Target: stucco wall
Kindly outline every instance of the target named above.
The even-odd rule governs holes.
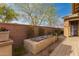
[[[69,21],[67,20],[68,21],[64,21],[64,36],[68,37],[69,35]]]
[[[12,45],[13,41],[11,40],[7,40],[9,41],[1,42],[0,43],[0,56],[12,56]]]
[[[11,23],[0,23],[0,27],[4,27],[7,28],[10,31],[10,37],[13,40],[13,53],[15,48],[23,46],[24,43],[24,39],[31,38],[31,37],[34,37],[36,34],[34,34],[34,29],[33,29],[34,27],[30,25],[12,24]],[[50,30],[52,29],[52,30],[55,30],[56,28],[51,28],[51,27],[44,27],[42,26],[42,27],[41,26],[35,26],[35,27],[38,27],[39,29],[38,31],[40,31],[37,34],[39,36],[39,35],[43,35],[47,33],[50,33]],[[57,29],[58,29],[58,28]]]

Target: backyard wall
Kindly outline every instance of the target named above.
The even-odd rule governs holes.
[[[16,24],[4,23],[0,23],[0,27],[4,27],[7,28],[10,32],[10,37],[13,41],[13,51],[14,53],[14,49],[19,47],[23,46],[24,42],[23,44],[25,38],[26,39],[36,36],[34,35],[40,36],[45,34],[49,34],[51,29],[52,31],[57,29],[58,31],[58,28],[45,27],[41,26],[36,26],[26,25]],[[34,27],[36,27],[40,30],[38,30],[39,32],[35,34],[34,33]]]

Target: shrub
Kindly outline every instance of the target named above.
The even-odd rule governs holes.
[[[3,31],[8,31],[6,28],[2,27],[0,28],[0,32]]]

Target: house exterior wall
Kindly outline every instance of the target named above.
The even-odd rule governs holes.
[[[79,13],[79,3],[73,3],[72,6],[72,12],[73,14],[78,13]]]
[[[64,36],[68,37],[69,35],[69,21],[64,21]]]
[[[78,37],[79,35],[79,22],[78,24]]]
[[[68,18],[64,18],[64,36],[68,37],[71,36],[71,30],[70,26],[71,26],[69,23],[69,21],[74,21],[79,20],[79,14],[76,13],[79,13],[79,3],[73,3],[72,6],[72,15],[67,17]],[[78,24],[78,36],[79,34],[79,22]],[[77,16],[76,17],[76,15],[77,15]]]
[[[71,26],[69,22],[70,21],[76,21],[77,19],[78,23],[78,37],[79,35],[79,22],[78,18],[76,19],[71,19],[64,21],[64,36],[68,37],[71,36]]]

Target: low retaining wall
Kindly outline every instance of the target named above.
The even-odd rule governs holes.
[[[10,41],[0,42],[0,56],[12,56],[12,45],[13,41],[12,40],[8,40]]]

